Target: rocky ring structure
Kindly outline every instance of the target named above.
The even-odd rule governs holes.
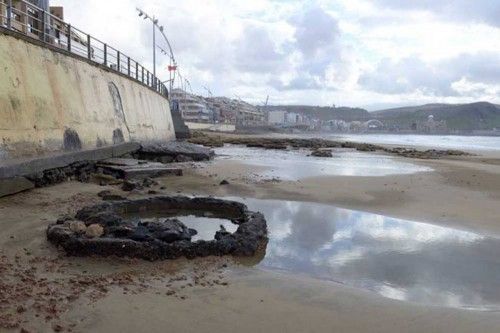
[[[148,260],[174,259],[183,256],[189,258],[215,255],[253,256],[267,244],[267,222],[261,213],[249,211],[246,205],[237,202],[210,198],[192,198],[180,196],[172,197],[159,196],[143,199],[108,202],[84,208],[77,213],[74,219],[61,219],[56,223],[49,226],[47,230],[47,237],[50,242],[61,247],[71,256],[114,256],[140,258]],[[150,222],[139,218],[132,222],[126,217],[146,215],[150,212],[172,216],[190,214],[228,219],[239,226],[234,233],[229,233],[222,227],[217,231],[213,240],[199,240],[192,243],[191,238],[197,231],[188,228],[177,219],[171,218]]]

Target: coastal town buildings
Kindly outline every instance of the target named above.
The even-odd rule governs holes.
[[[286,117],[287,111],[283,110],[270,110],[268,113],[268,118],[267,116],[268,123],[269,125],[278,126],[284,125],[286,121]]]
[[[244,126],[254,126],[263,125],[265,122],[265,113],[255,106],[241,100],[232,100],[234,104],[234,108],[236,113],[236,121],[237,125]]]
[[[171,101],[177,103],[183,119],[188,122],[205,123],[215,123],[217,119],[213,110],[209,108],[203,97],[188,93],[180,89],[174,89],[171,93]]]
[[[265,113],[252,105],[243,101],[224,97],[203,97],[188,93],[180,89],[174,89],[171,95],[172,101],[178,102],[181,113],[183,117],[186,121],[194,122],[213,123],[230,124],[244,126],[252,126],[263,125],[265,122]]]
[[[63,26],[64,14],[64,8],[60,6],[50,6],[49,0],[28,0],[26,1],[12,0],[11,22],[11,30],[21,32],[30,37],[38,39],[43,39],[47,42],[60,46],[63,39],[65,44],[67,40],[67,32]],[[4,4],[0,6],[0,26],[7,26],[7,6]],[[42,13],[46,13],[44,16]]]
[[[281,127],[294,127],[312,130],[320,129],[321,123],[318,119],[298,112],[291,112],[283,110],[269,110],[267,113],[267,124],[272,126]]]
[[[420,133],[430,133],[428,134],[444,133],[448,131],[448,127],[447,126],[446,121],[442,120],[441,121],[435,120],[435,119],[434,115],[429,115],[426,121],[418,122],[416,122],[415,127],[416,131]]]
[[[204,99],[207,104],[214,112],[217,116],[219,123],[232,124],[236,124],[237,115],[234,104],[233,104],[231,99],[224,97],[212,97]]]

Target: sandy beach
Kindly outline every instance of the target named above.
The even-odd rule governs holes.
[[[225,258],[213,258],[156,263],[114,258],[101,259],[69,258],[45,240],[45,228],[63,214],[74,214],[80,207],[101,201],[97,193],[105,189],[133,198],[148,195],[144,193],[125,194],[118,187],[69,182],[35,190],[0,200],[0,219],[3,231],[0,235],[3,282],[1,295],[3,332],[18,332],[23,328],[30,332],[70,331],[75,332],[163,332],[167,331],[278,332],[499,332],[500,318],[497,312],[479,311],[420,304],[389,299],[368,291],[299,274],[294,275],[253,267],[251,262]],[[434,170],[404,175],[376,176],[320,176],[295,180],[275,180],[259,176],[266,168],[222,159],[204,163],[185,163],[185,176],[161,178],[155,190],[163,194],[274,199],[320,203],[496,236],[500,235],[500,155],[476,152],[479,156],[464,156],[431,160],[417,160],[399,157],[391,157]],[[222,180],[229,180],[228,186],[219,185]],[[12,324],[11,330],[6,327],[9,320]]]

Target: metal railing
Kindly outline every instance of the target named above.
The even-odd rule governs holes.
[[[0,0],[0,26],[24,35],[49,45],[82,57],[96,64],[103,65],[111,70],[125,75],[141,83],[168,98],[168,88],[148,70],[133,59],[116,49],[69,24],[48,12],[24,0]]]

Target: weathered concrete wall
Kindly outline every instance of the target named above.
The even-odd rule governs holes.
[[[10,159],[22,156],[34,156],[52,152],[90,149],[129,141],[146,142],[175,140],[175,135],[169,105],[167,99],[137,82],[80,59],[39,46],[13,36],[6,35],[0,32],[0,160]]]

